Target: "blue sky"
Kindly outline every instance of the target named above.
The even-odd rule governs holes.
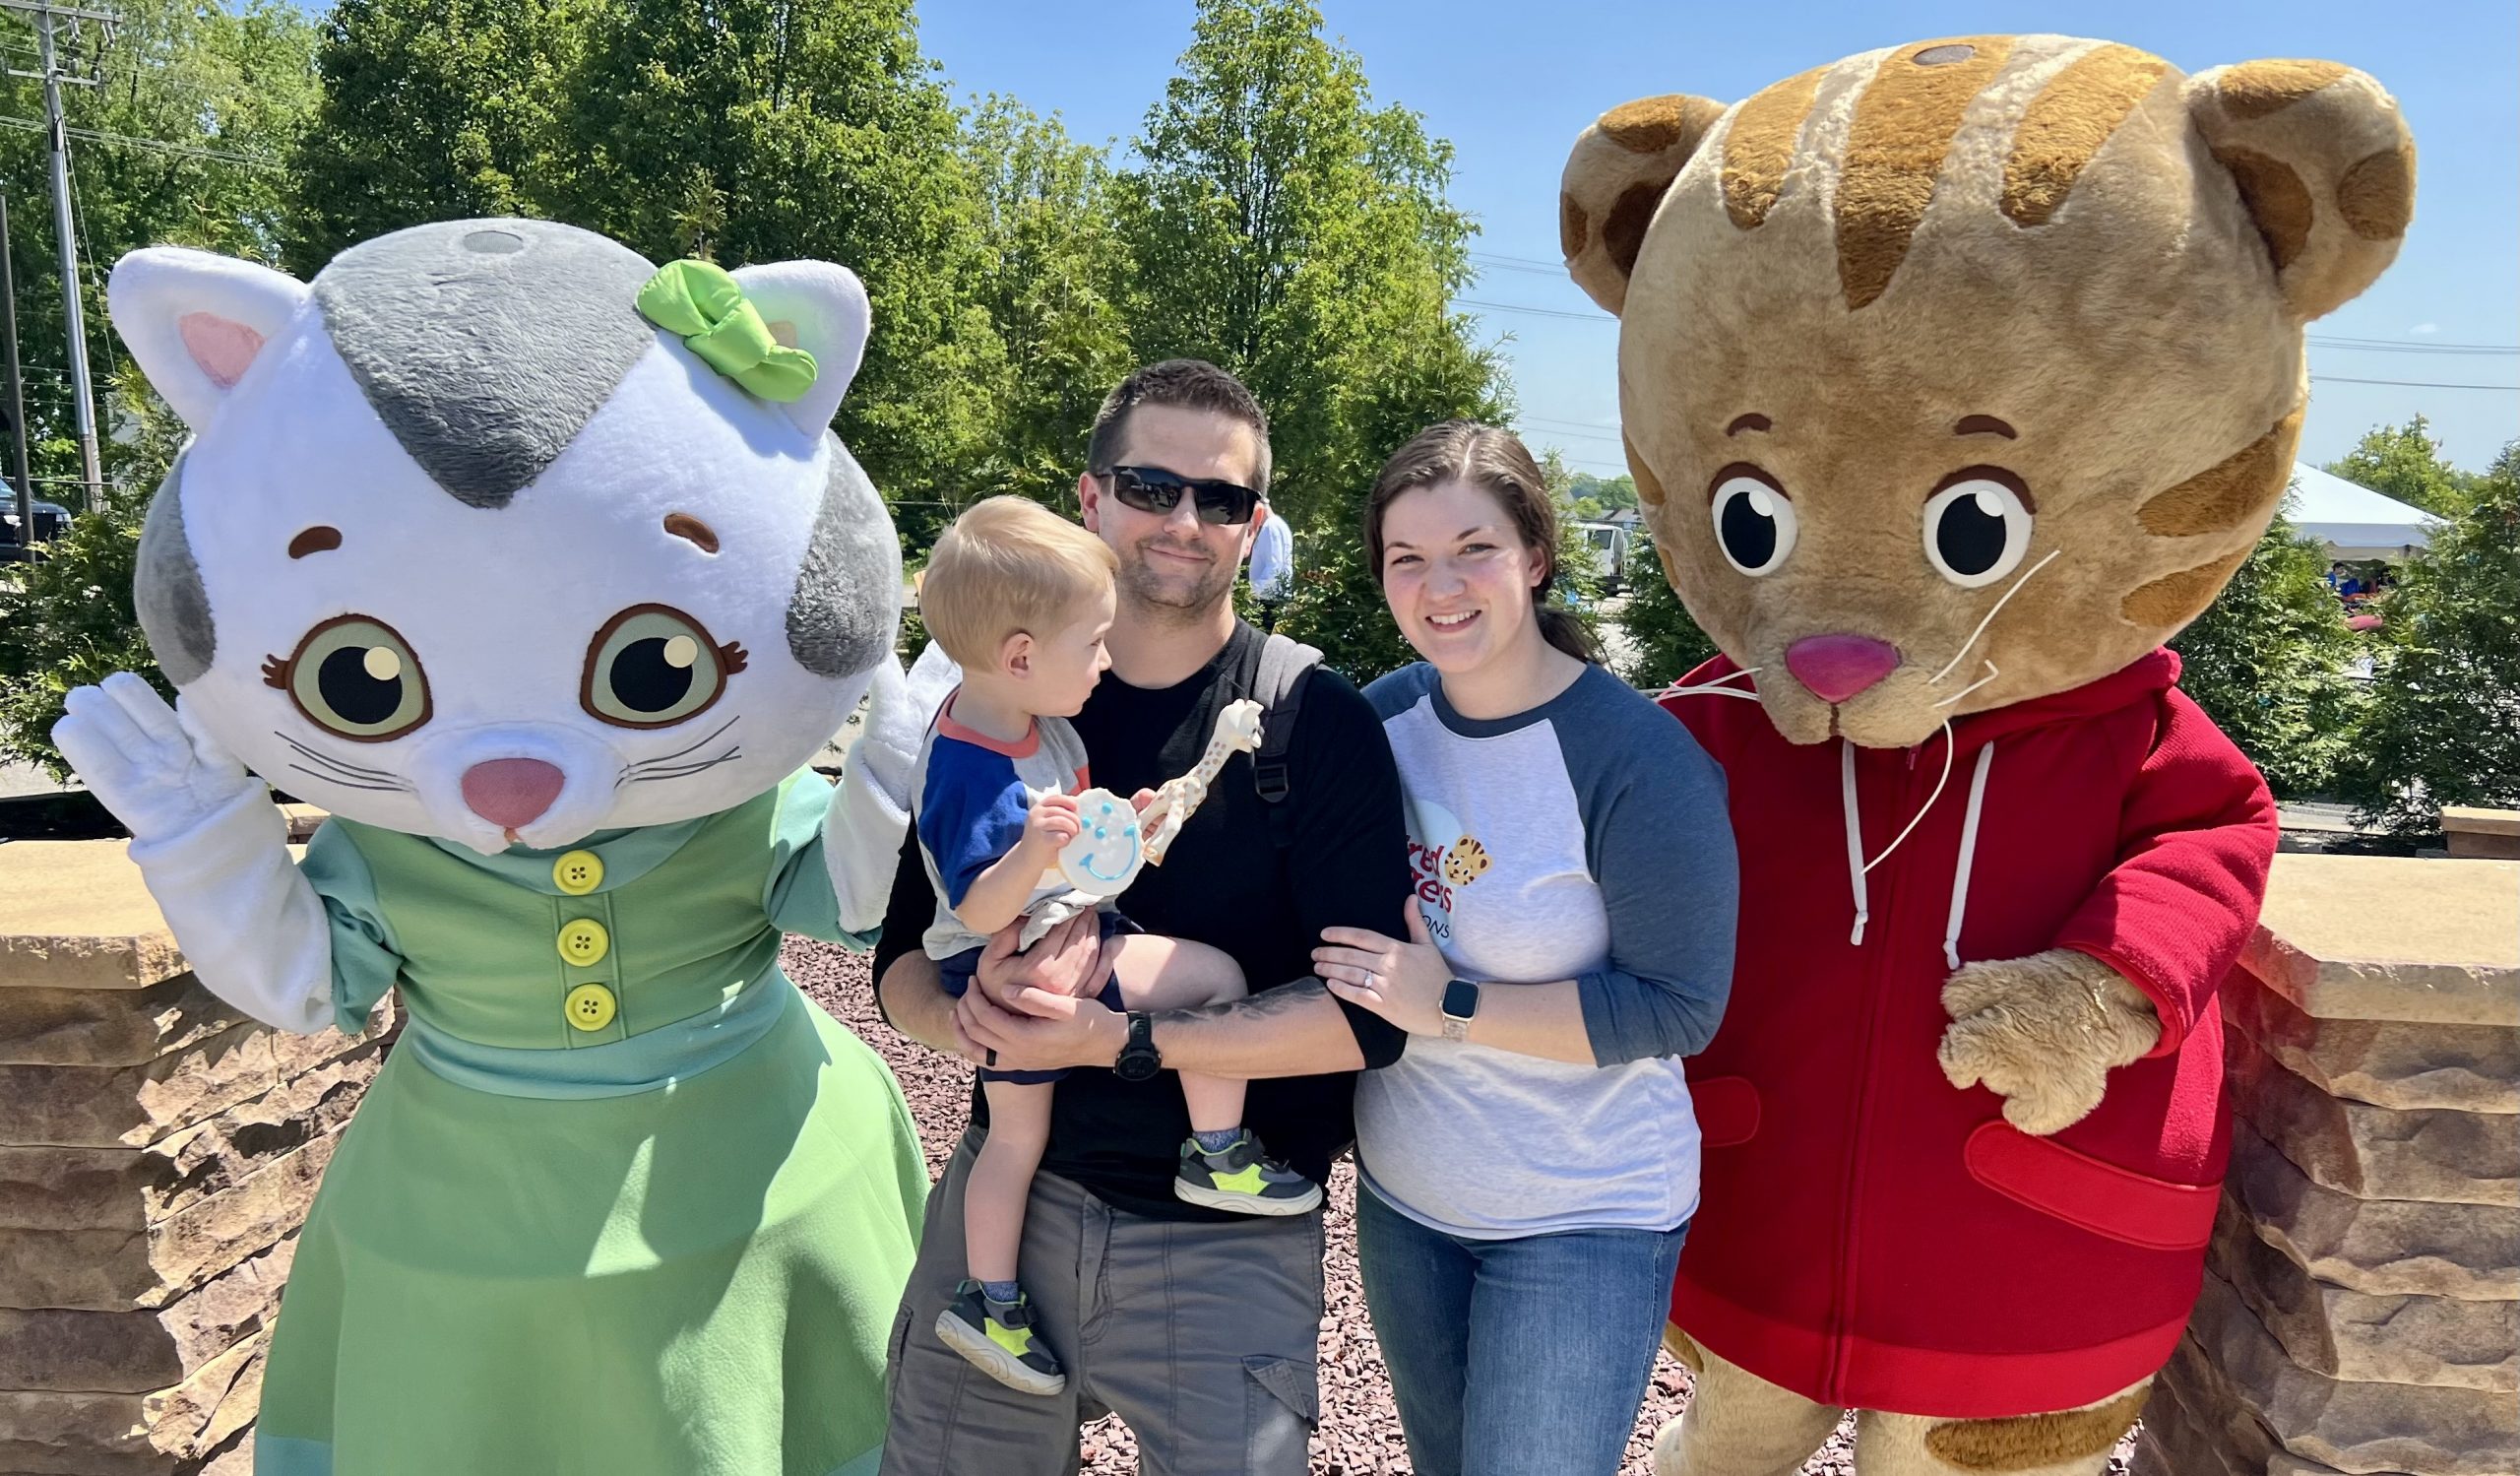
[[[2520,386],[2520,8],[2505,0],[2290,0],[2283,4],[2197,0],[2029,0],[2013,4],[1776,0],[1753,4],[1692,4],[1667,0],[1321,0],[1329,31],[1360,55],[1378,101],[1407,104],[1458,150],[1452,199],[1482,227],[1473,246],[1483,272],[1469,299],[1538,311],[1474,308],[1510,358],[1526,438],[1603,476],[1618,472],[1613,327],[1556,268],[1555,196],[1568,145],[1600,111],[1634,97],[1685,91],[1732,101],[1810,66],[1873,47],[1954,33],[2051,32],[2120,40],[2162,55],[2188,72],[2258,57],[2324,57],[2362,67],[2396,95],[2416,139],[2420,159],[2417,216],[2398,261],[2367,293],[2313,326],[2314,336],[2381,341],[2413,352],[2311,347],[2312,398],[2300,457],[2315,464],[2340,456],[2371,425],[2426,415],[2452,462],[2480,470],[2520,430],[2520,393],[2335,382],[2356,379]],[[960,96],[999,92],[1061,117],[1078,137],[1126,145],[1190,39],[1191,0],[920,0],[921,40]]]

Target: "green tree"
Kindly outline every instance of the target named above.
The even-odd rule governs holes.
[[[321,103],[291,157],[298,191],[290,217],[289,264],[301,276],[310,275],[347,245],[394,229],[437,220],[536,213],[552,182],[557,104],[563,80],[574,65],[588,13],[597,0],[339,0],[325,19],[315,62],[322,80]]]
[[[984,453],[1002,354],[987,314],[971,290],[982,244],[976,185],[959,138],[960,118],[919,48],[909,0],[834,0],[806,7],[784,0],[609,0],[593,13],[559,108],[556,152],[569,162],[537,200],[544,213],[609,234],[658,261],[695,255],[739,265],[812,256],[849,266],[866,284],[876,327],[837,425],[877,485],[899,500],[940,499]]]
[[[104,476],[111,491],[106,510],[87,509],[66,365],[65,315],[50,214],[47,148],[41,132],[0,130],[0,185],[9,195],[29,438],[37,495],[80,510],[70,527],[34,563],[0,566],[0,752],[60,768],[48,735],[68,688],[123,669],[156,674],[132,609],[130,578],[145,502],[163,475],[184,430],[121,352],[106,315],[103,285],[112,263],[139,246],[173,242],[273,263],[280,259],[290,184],[283,163],[315,106],[314,27],[288,5],[201,6],[172,0],[130,0],[108,44],[98,32],[64,32],[57,45],[64,66],[98,85],[62,89],[71,144],[81,291]],[[41,117],[40,82],[14,76],[0,79],[0,115]],[[14,19],[0,23],[14,67],[32,72],[32,39]]]
[[[1629,648],[1628,660],[1617,664],[1619,675],[1634,685],[1651,692],[1670,683],[1717,653],[1717,648],[1692,619],[1664,575],[1659,548],[1641,527],[1629,552],[1624,582],[1628,595],[1616,620]]]
[[[2342,609],[2322,578],[2327,564],[2323,545],[2300,535],[2280,514],[2213,605],[2171,643],[2183,659],[2181,685],[2255,763],[2279,797],[2299,798],[2330,790],[2363,693],[2347,670],[2361,645],[2344,623]]]
[[[258,2],[229,8],[154,0],[115,6],[121,19],[109,42],[94,29],[56,32],[64,69],[97,84],[62,88],[70,148],[81,295],[105,481],[128,496],[146,496],[161,470],[118,439],[111,384],[126,363],[105,313],[104,283],[114,261],[138,246],[173,242],[268,262],[279,260],[284,208],[290,189],[284,161],[314,104],[313,27],[288,6]],[[78,508],[85,502],[67,368],[66,323],[50,201],[47,142],[40,128],[0,129],[0,188],[7,192],[31,452],[39,494]],[[38,120],[44,112],[39,80],[0,76],[0,115]],[[9,16],[0,25],[13,72],[34,73],[34,41],[24,16]]]
[[[1120,220],[1134,259],[1130,340],[1139,362],[1179,354],[1209,358],[1243,377],[1273,417],[1273,505],[1295,526],[1302,573],[1281,628],[1318,645],[1350,674],[1364,678],[1413,659],[1383,610],[1374,572],[1362,566],[1361,500],[1386,456],[1431,422],[1462,416],[1500,422],[1509,409],[1501,364],[1451,301],[1471,278],[1466,248],[1474,227],[1446,199],[1453,152],[1405,107],[1374,103],[1359,57],[1324,38],[1319,11],[1305,0],[1202,0],[1193,40],[1135,146],[1140,165],[1119,177]]]
[[[2520,442],[2508,443],[2458,513],[2406,567],[2400,589],[2386,605],[2380,655],[2369,707],[2356,731],[2343,769],[2343,786],[2363,818],[2407,839],[2435,833],[2442,804],[2520,805]]]
[[[2378,426],[2365,433],[2353,452],[2321,470],[2440,516],[2452,516],[2463,505],[2476,479],[2445,462],[2424,417],[2419,415],[2402,426]]]
[[[1012,98],[992,96],[980,101],[969,118],[961,149],[977,187],[981,242],[972,287],[1003,349],[992,422],[979,462],[946,497],[957,504],[1004,491],[1025,495],[1074,514],[1074,481],[1082,469],[1088,429],[1103,396],[1134,366],[1124,300],[1130,270],[1129,252],[1114,216],[1113,179],[1104,152],[1072,140],[1056,117],[1038,117]],[[951,508],[900,508],[906,543],[923,547]]]

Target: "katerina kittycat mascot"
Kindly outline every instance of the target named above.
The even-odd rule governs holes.
[[[2216,990],[2254,925],[2277,836],[2260,776],[2175,684],[2179,662],[2161,644],[2203,610],[2254,545],[2287,487],[2306,398],[2303,325],[2360,293],[2394,256],[2413,209],[2413,149],[2392,99],[2366,75],[2330,62],[2256,61],[2187,77],[2157,56],[2101,40],[1997,35],[1916,42],[1822,65],[1732,105],[1674,95],[1616,107],[1579,139],[1559,211],[1572,275],[1620,324],[1619,380],[1628,461],[1671,584],[1723,653],[1665,702],[1726,770],[1742,869],[1736,983],[1720,1032],[1688,1068],[1704,1143],[1703,1193],[1671,1303],[1675,1345],[1698,1372],[1693,1406],[1657,1444],[1665,1476],[1779,1476],[1796,1470],[1854,1407],[1861,1473],[2099,1473],[2179,1336],[2197,1292],[2229,1141]]]
[[[117,265],[108,291],[116,329],[194,434],[151,506],[141,545],[137,608],[181,714],[129,674],[72,694],[57,743],[134,838],[131,851],[200,979],[232,1004],[281,1029],[355,1028],[398,986],[409,1023],[337,1153],[301,1236],[265,1375],[255,1464],[264,1475],[504,1472],[747,1476],[872,1472],[881,1445],[884,1339],[910,1266],[927,1179],[898,1088],[873,1053],[807,1003],[777,966],[784,932],[849,941],[877,926],[902,833],[908,768],[922,726],[892,656],[901,576],[896,537],[873,487],[827,425],[858,363],[870,317],[856,278],[825,262],[662,269],[604,237],[550,223],[483,219],[417,226],[350,247],[311,281],[188,249],[145,249]],[[836,791],[806,766],[875,682],[867,734]],[[296,866],[263,779],[333,812]]]

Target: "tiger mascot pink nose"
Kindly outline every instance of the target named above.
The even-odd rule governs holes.
[[[1785,661],[1791,674],[1817,696],[1830,703],[1842,702],[1873,686],[1899,665],[1897,648],[1872,637],[1842,633],[1804,637],[1791,644]]]
[[[558,796],[565,780],[561,770],[548,762],[529,758],[506,758],[475,763],[462,775],[461,791],[468,806],[480,817],[505,830],[521,829],[546,812]]]

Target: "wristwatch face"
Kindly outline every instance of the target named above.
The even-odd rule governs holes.
[[[1161,1070],[1161,1058],[1151,1041],[1151,1021],[1143,1015],[1131,1015],[1129,1021],[1129,1036],[1113,1064],[1114,1074],[1124,1081],[1141,1082],[1152,1079]]]
[[[1440,1004],[1441,1013],[1446,1017],[1465,1021],[1475,1016],[1480,996],[1479,986],[1460,980],[1453,980],[1446,987]]]

